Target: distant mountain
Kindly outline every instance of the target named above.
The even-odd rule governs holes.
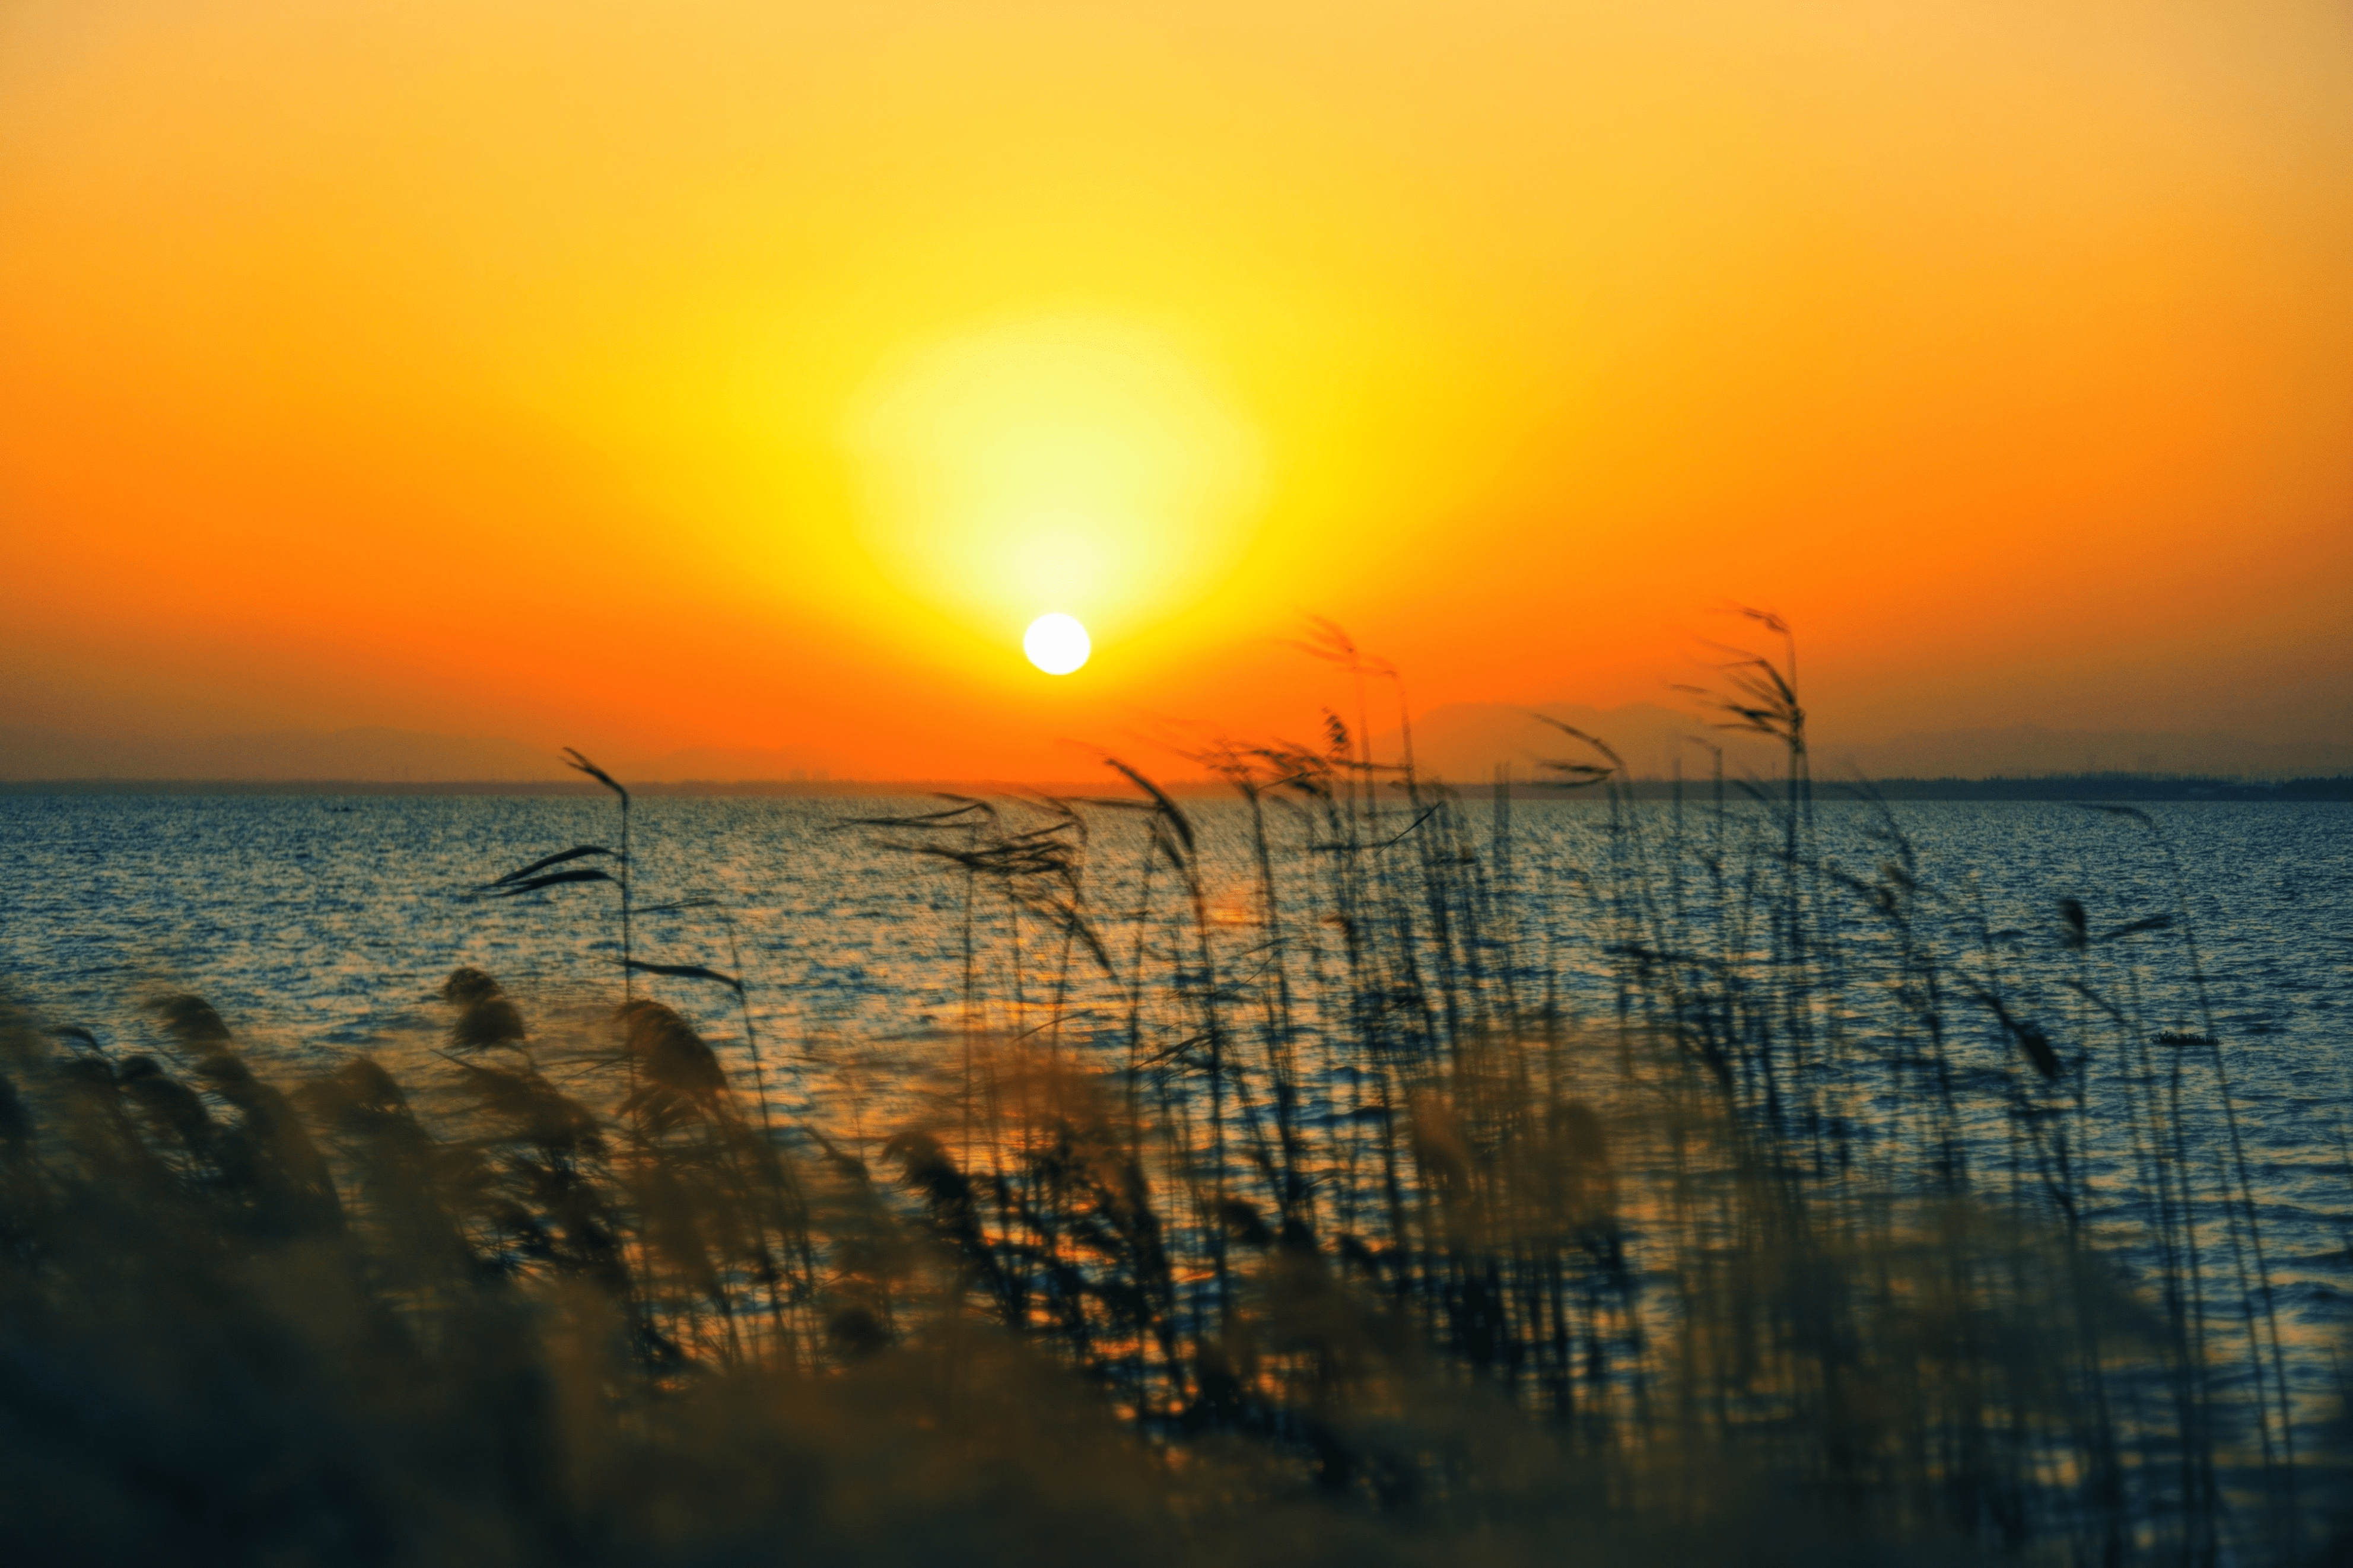
[[[332,781],[385,783],[558,783],[570,779],[556,751],[506,739],[370,727],[328,731],[287,731],[189,738],[92,738],[53,730],[0,727],[0,781],[91,780]],[[2353,746],[2321,742],[2263,742],[2227,736],[2013,728],[1909,732],[1876,742],[1844,743],[1834,735],[1814,739],[1816,777],[2014,778],[2097,773],[2172,773],[2258,779],[2353,774]],[[1600,753],[1535,715],[1594,736],[1615,751],[1636,778],[1663,779],[1677,770],[1694,783],[1710,776],[1720,747],[1727,776],[1776,776],[1783,763],[1778,746],[1760,736],[1720,730],[1662,706],[1637,703],[1609,710],[1557,702],[1532,710],[1500,704],[1445,704],[1416,718],[1413,737],[1418,766],[1461,785],[1483,786],[1504,764],[1522,783],[1556,776],[1544,762],[1595,763]],[[852,777],[841,756],[818,748],[733,749],[699,747],[650,755],[598,750],[598,760],[626,781],[737,783]],[[1393,763],[1402,756],[1401,736],[1393,730],[1374,739],[1376,759]]]
[[[2353,745],[2319,742],[2266,742],[2218,734],[2197,736],[2158,732],[2073,731],[2025,726],[1909,732],[1876,742],[1845,743],[1833,733],[1813,736],[1811,764],[1818,778],[1851,776],[1981,779],[2098,773],[2182,773],[2215,777],[2288,778],[2353,774]],[[1651,703],[1605,710],[1556,702],[1532,709],[1496,704],[1451,704],[1417,717],[1413,730],[1417,764],[1460,784],[1482,784],[1507,763],[1520,781],[1554,776],[1540,766],[1544,759],[1581,763],[1599,760],[1591,749],[1538,720],[1538,714],[1601,739],[1620,755],[1635,778],[1671,777],[1679,757],[1685,778],[1704,779],[1715,766],[1711,746],[1723,748],[1726,774],[1774,775],[1783,765],[1778,746],[1757,735],[1715,729],[1701,720]],[[1377,759],[1394,763],[1401,753],[1400,736],[1392,730],[1376,739]]]
[[[1686,777],[1706,778],[1716,765],[1713,748],[1723,748],[1727,773],[1770,771],[1778,765],[1778,749],[1756,735],[1715,731],[1691,717],[1654,704],[1630,704],[1609,710],[1554,702],[1532,709],[1499,704],[1448,704],[1416,717],[1413,732],[1416,767],[1460,784],[1481,784],[1493,779],[1496,768],[1508,764],[1515,780],[1528,781],[1564,776],[1544,766],[1544,763],[1596,763],[1604,761],[1595,749],[1540,720],[1537,715],[1597,738],[1618,754],[1636,777],[1669,777],[1679,761]],[[1375,739],[1375,761],[1394,763],[1402,754],[1401,736],[1393,730]]]
[[[677,751],[637,763],[631,769],[632,776],[661,782],[828,779],[837,771],[834,754],[817,748],[804,747],[756,750],[701,747]]]
[[[25,728],[0,729],[0,777],[14,780],[79,778],[259,780],[270,779],[361,780],[384,782],[516,781],[551,776],[557,765],[548,752],[509,740],[367,727],[326,732],[297,731],[195,737],[97,737]]]
[[[1818,777],[1854,769],[1870,777],[1975,778],[2110,773],[2169,773],[2260,778],[2315,777],[2353,773],[2353,746],[2324,742],[2266,742],[2220,734],[2187,735],[2163,732],[2073,731],[2024,726],[1909,732],[1873,744],[1820,746],[1814,766]]]
[[[463,736],[364,726],[332,731],[281,731],[246,734],[176,738],[84,736],[51,730],[0,727],[0,780],[115,779],[299,780],[406,783],[561,781],[569,777],[556,751],[497,737]],[[651,782],[778,780],[826,776],[835,763],[830,754],[808,747],[763,751],[696,748],[648,757],[612,752],[597,759],[621,776]]]

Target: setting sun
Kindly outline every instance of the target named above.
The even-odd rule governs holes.
[[[1050,613],[1039,616],[1029,627],[1023,638],[1023,650],[1032,664],[1046,673],[1059,676],[1074,672],[1087,662],[1091,653],[1091,640],[1084,626],[1073,617],[1062,613]]]

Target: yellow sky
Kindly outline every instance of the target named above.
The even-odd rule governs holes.
[[[0,33],[0,721],[111,731],[384,723],[596,745],[821,745],[854,773],[1069,773],[1063,738],[1109,742],[1168,720],[1305,731],[1329,676],[1275,645],[1307,610],[1337,617],[1412,673],[1417,701],[1659,699],[1725,598],[1774,604],[1799,625],[1820,724],[1850,734],[2014,721],[2353,737],[2353,15],[2336,4],[2132,1],[1105,5],[427,0],[403,5],[9,0]],[[1060,681],[1021,662],[1021,625],[1048,608],[1094,617],[1095,661]]]

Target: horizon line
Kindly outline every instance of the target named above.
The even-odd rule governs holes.
[[[2173,798],[2199,799],[2224,790],[2242,798],[2353,799],[2353,773],[2282,776],[2111,770],[1984,775],[1890,775],[1862,778],[1817,778],[1806,781],[1816,798],[1923,797],[1923,791],[1958,791],[1965,797],[2000,794],[2025,800],[2036,790],[2063,792],[2056,798],[2089,798],[2104,791],[2170,792]],[[460,795],[587,796],[605,793],[595,782],[562,779],[405,780],[352,778],[95,777],[0,780],[0,795]],[[752,795],[849,798],[915,794],[1020,794],[1075,797],[1149,798],[1123,780],[912,777],[852,779],[700,779],[624,781],[632,792],[651,795]],[[1415,782],[1482,795],[1504,790],[1514,800],[1596,798],[1600,791],[1539,779],[1456,780],[1428,773]],[[1638,796],[1707,795],[1715,785],[1708,777],[1642,774],[1619,781]],[[1153,780],[1164,789],[1190,795],[1226,793],[1233,786],[1215,775],[1172,775]],[[1783,777],[1727,777],[1722,782],[1734,793],[1788,788]],[[1388,784],[1401,789],[1407,781],[1385,766]]]

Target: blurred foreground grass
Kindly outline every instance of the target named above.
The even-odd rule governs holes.
[[[1352,1232],[1330,1242],[1228,1199],[1225,1298],[1136,1153],[1176,1130],[1132,1118],[1107,1079],[1033,1050],[982,1046],[872,1169],[848,1149],[771,1138],[679,1014],[648,1001],[537,1032],[486,975],[458,974],[448,1049],[272,1083],[201,1000],[159,999],[163,1055],[116,1057],[12,1015],[0,1027],[0,1542],[12,1562],[340,1563],[1066,1562],[1926,1562],[2000,1551],[2063,1562],[2087,1535],[2125,1557],[2184,1555],[2183,1523],[2102,1513],[2119,1476],[2044,1470],[2133,1434],[2096,1401],[2164,1389],[2164,1315],[2056,1229],[1958,1200],[1808,1193],[1773,1175],[1694,1075],[1622,1043],[1493,1044],[1401,1116],[1440,1262],[1410,1275]],[[1676,1238],[1664,1258],[1667,1343],[1615,1346],[1629,1370],[1573,1399],[1502,1375],[1499,1362],[1535,1359],[1488,1289],[1549,1289],[1526,1321],[1589,1350],[1640,1331],[1619,1237],[1635,1226]],[[2053,1479],[2080,1500],[2070,1531],[1986,1530]],[[2281,1561],[2327,1548],[2318,1529],[2266,1541],[2242,1517],[2222,1555]],[[1555,1092],[1581,1073],[1617,1086],[1591,1101]]]
[[[1973,889],[1936,889],[1891,812],[1869,822],[1870,867],[1839,865],[1818,843],[1791,652],[1727,664],[1725,714],[1786,744],[1784,784],[1638,809],[1600,740],[1555,773],[1608,796],[1594,864],[1523,866],[1502,788],[1479,831],[1456,795],[1365,751],[1364,688],[1394,674],[1321,624],[1314,647],[1358,680],[1357,729],[1328,715],[1328,745],[1215,749],[1194,759],[1235,788],[1228,844],[1124,763],[1137,795],[1103,801],[960,799],[857,826],[954,879],[965,1002],[959,1021],[899,1056],[796,1062],[816,1110],[777,1114],[728,910],[707,893],[649,905],[636,884],[627,788],[575,754],[619,802],[617,846],[576,845],[481,883],[480,897],[616,894],[622,996],[516,998],[479,970],[450,974],[435,1033],[306,1072],[253,1047],[198,996],[164,994],[103,1030],[0,1010],[0,1550],[8,1561],[321,1563],[1936,1563],[2301,1564],[2352,1556],[2332,1347],[2281,1312],[2262,1190],[2177,867],[2159,823],[2125,805],[2086,822],[2137,836],[2172,880],[2054,892],[2044,927],[1993,930]],[[1573,921],[1615,984],[1614,1016],[1580,1017],[1562,1001],[1556,933]],[[633,919],[714,916],[724,949],[640,960]],[[1119,826],[1136,871],[1106,910],[1090,868]]]

